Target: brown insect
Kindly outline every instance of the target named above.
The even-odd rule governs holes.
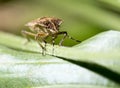
[[[53,38],[52,39],[53,51],[54,53],[54,49],[55,39],[56,39],[58,35],[63,35],[63,37],[59,43],[60,47],[61,46],[65,38],[67,37],[71,39],[77,41],[75,42],[80,42],[80,41],[73,38],[68,35],[66,31],[61,31],[60,33],[59,28],[62,22],[62,20],[57,18],[51,17],[41,17],[43,18],[39,18],[30,22],[29,22],[24,26],[28,26],[31,30],[33,32],[30,32],[23,30],[22,33],[27,39],[29,41],[30,41],[30,37],[28,36],[33,36],[35,39],[39,44],[43,51],[42,52],[43,56],[45,54],[44,52],[46,49],[46,43],[47,43],[46,39],[49,37]],[[41,42],[44,42],[45,43],[44,47]]]

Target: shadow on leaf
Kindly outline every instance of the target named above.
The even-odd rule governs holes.
[[[120,84],[120,74],[113,71],[103,66],[92,62],[88,62],[78,61],[66,58],[58,56],[54,56],[56,57],[70,62],[79,66],[85,67],[86,68],[99,74],[119,84]]]

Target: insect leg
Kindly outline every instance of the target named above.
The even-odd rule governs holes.
[[[61,46],[64,40],[67,36],[67,32],[65,31],[57,33],[60,34],[58,35],[63,34],[64,35],[60,42],[59,41],[59,46]]]
[[[58,35],[63,34],[64,35],[62,39],[59,44],[61,46],[65,38],[68,37],[68,38],[77,42],[82,42],[78,40],[77,40],[70,36],[68,34],[66,31],[62,31],[62,32],[57,33],[60,34]]]
[[[53,47],[52,52],[52,56],[54,53],[54,48],[56,36],[52,36],[52,43]]]
[[[39,34],[38,34],[35,36],[35,40],[38,42],[39,46],[42,48],[42,55],[45,55],[45,51],[46,51],[46,44],[47,42],[40,37]],[[45,43],[45,47],[41,43],[41,41],[43,41]],[[40,41],[40,40],[42,40]]]
[[[30,40],[30,36],[34,36],[33,37],[37,34],[34,34],[34,33],[23,30],[21,32],[24,37],[28,39],[27,40],[25,43],[26,45]]]
[[[45,53],[46,49],[47,42],[44,38],[43,40],[45,44],[44,47],[45,48],[44,53],[44,55],[46,55],[46,51]]]

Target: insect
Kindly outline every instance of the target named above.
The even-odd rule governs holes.
[[[51,37],[52,41],[51,39],[53,47],[53,53],[54,51],[55,39],[56,39],[58,35],[63,35],[63,37],[59,43],[60,47],[61,46],[65,38],[67,37],[71,39],[76,41],[77,42],[82,42],[80,41],[75,39],[68,35],[69,34],[65,31],[58,31],[60,30],[59,28],[62,22],[62,20],[58,18],[50,17],[41,17],[43,18],[39,18],[30,22],[28,22],[25,26],[29,27],[31,31],[32,32],[30,32],[23,30],[22,31],[22,35],[23,33],[24,37],[26,37],[28,41],[30,41],[30,37],[28,36],[33,36],[38,43],[42,49],[42,54],[44,55],[45,53],[44,52],[46,51],[46,47],[47,41],[45,40],[49,37]],[[42,42],[44,42],[44,47],[42,43]]]

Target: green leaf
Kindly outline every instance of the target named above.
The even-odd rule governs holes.
[[[69,0],[65,0],[67,1],[61,0],[61,2],[55,1],[57,0],[53,0],[48,3],[50,3],[55,6],[61,10],[61,8],[63,12],[67,14],[67,13],[71,15],[71,18],[69,17],[71,20],[73,16],[73,19],[77,18],[77,21],[78,19],[80,23],[80,20],[84,19],[85,22],[85,20],[91,24],[91,23],[95,25],[97,25],[106,29],[109,29],[120,30],[120,25],[119,27],[120,19],[119,15],[115,15],[117,14],[114,12],[110,12],[109,10],[103,9],[103,5],[105,5],[100,3],[101,2],[105,3],[110,4],[108,3],[112,4],[111,3],[116,6],[118,7],[114,8],[116,7],[113,8],[117,10],[119,9],[118,6],[119,5],[120,7],[119,2],[119,0],[103,0],[105,1],[101,0],[83,0],[85,1],[81,0],[73,0],[75,1]],[[112,8],[112,6],[108,6],[111,8]]]
[[[119,6],[120,2],[119,0],[114,1],[116,0],[98,0],[101,2],[106,4],[106,6],[109,6],[110,4],[110,7],[119,11],[120,11],[120,4]]]
[[[49,44],[47,44],[47,54],[46,56],[42,56],[40,52],[42,51],[38,44],[34,41],[31,42],[26,45],[24,45],[25,38],[24,40],[24,38],[13,35],[6,33],[0,32],[0,88],[64,88],[96,88],[120,88],[120,59],[119,61],[120,55],[119,56],[120,46],[120,32],[116,31],[108,31],[97,35],[85,41],[80,44],[73,47],[61,47],[56,45],[54,48],[54,56],[51,56],[53,47]]]

